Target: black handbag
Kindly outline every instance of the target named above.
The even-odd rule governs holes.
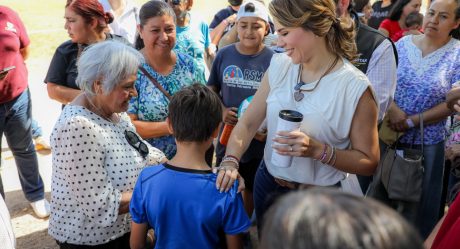
[[[392,200],[414,202],[419,202],[422,194],[422,188],[424,173],[424,158],[423,154],[424,148],[424,135],[423,116],[420,114],[421,149],[414,149],[413,144],[409,146],[403,146],[397,141],[392,145],[387,147],[386,153],[379,163],[379,167],[381,171],[381,181],[388,194],[388,198]]]

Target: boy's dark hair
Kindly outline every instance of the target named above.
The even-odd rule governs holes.
[[[255,5],[253,3],[249,3],[245,5],[245,7],[244,11],[247,12],[251,12],[251,13],[255,12]]]
[[[412,26],[417,25],[421,27],[423,23],[423,15],[420,13],[416,12],[412,12],[406,17],[405,24],[407,28],[411,27]]]
[[[169,121],[172,127],[174,136],[177,141],[186,142],[203,142],[207,141],[218,127],[222,119],[222,104],[218,95],[204,85],[197,83],[184,88],[175,94],[173,96],[169,105]]]

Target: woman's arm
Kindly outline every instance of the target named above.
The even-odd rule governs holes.
[[[452,111],[447,107],[447,103],[443,102],[443,103],[439,104],[434,107],[423,112],[423,121],[425,125],[436,123],[443,121],[449,116],[452,114]],[[409,117],[414,123],[417,128],[420,124],[420,118],[418,114],[417,114],[409,116]]]
[[[262,80],[261,84],[249,106],[242,118],[238,122],[231,134],[226,150],[226,155],[231,155],[240,158],[247,149],[259,128],[266,116],[266,100],[270,91],[270,88],[268,80],[268,69]],[[216,185],[217,188],[227,192],[231,187],[238,176],[238,172],[235,167],[235,165],[228,165],[223,163],[220,165],[226,167],[225,170],[219,170]]]
[[[159,122],[143,121],[138,120],[138,116],[135,114],[127,114],[131,117],[132,122],[136,129],[136,131],[143,139],[147,139],[160,137],[162,136],[171,135],[167,123],[164,121]]]
[[[350,135],[351,145],[351,150],[338,150],[335,168],[345,172],[363,175],[372,175],[377,167],[380,157],[379,145],[378,140],[377,121],[378,113],[376,103],[369,89],[361,96],[353,118]],[[363,134],[367,134],[364,137]]]
[[[221,48],[226,46],[237,42],[238,40],[237,25],[234,25],[220,40],[218,47]]]
[[[63,125],[55,129],[56,137],[61,137],[56,142],[52,149],[54,154],[59,160],[53,161],[53,167],[56,167],[65,178],[65,182],[69,185],[71,196],[78,204],[78,209],[93,223],[105,227],[111,226],[116,220],[119,213],[126,213],[127,211],[124,207],[128,204],[131,194],[126,194],[115,188],[110,177],[105,167],[106,161],[104,142],[106,142],[101,134],[94,127],[94,123],[83,117],[74,117]]]
[[[48,95],[50,98],[55,100],[65,105],[66,105],[74,100],[76,96],[77,96],[82,92],[79,90],[60,85],[55,83],[49,82],[47,82],[47,89]]]
[[[261,84],[249,106],[242,117],[237,124],[233,130],[228,143],[226,151],[226,155],[232,155],[238,158],[240,158],[247,149],[255,135],[258,129],[262,123],[266,116],[266,109],[267,107],[266,102],[270,89],[268,81],[268,70],[264,76],[262,80]]]
[[[378,115],[376,103],[368,88],[361,97],[353,117],[350,134],[351,145],[351,149],[340,150],[336,150],[336,158],[333,167],[344,172],[362,175],[372,175],[374,172],[379,160],[379,151],[377,127],[377,115]],[[293,132],[278,132],[278,136],[273,140],[280,144],[273,147],[279,154],[298,157],[308,157],[320,160],[322,152],[325,148],[325,144],[310,137],[304,133],[299,131]],[[332,155],[332,149],[330,145],[327,147],[327,155]]]
[[[119,207],[118,214],[124,214],[129,212],[129,205],[131,200],[132,194],[132,192],[126,192],[121,194],[121,198]]]
[[[410,116],[408,116],[393,102],[390,107],[388,114],[390,119],[390,126],[393,130],[398,131],[405,131],[411,128],[408,126],[406,119],[411,119],[415,127],[419,127],[420,123],[420,118],[419,114],[415,114]],[[424,111],[423,114],[423,119],[424,125],[427,125],[440,122],[445,120],[449,116],[453,113],[447,106],[447,103],[443,102],[434,107]]]

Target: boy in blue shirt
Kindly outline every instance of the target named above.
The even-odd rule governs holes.
[[[131,249],[144,248],[148,226],[153,227],[156,239],[155,248],[159,249],[163,248],[172,249],[179,248],[184,249],[189,248],[194,249],[219,248],[219,231],[223,231],[226,235],[228,248],[243,248],[238,234],[248,231],[250,225],[250,221],[244,209],[241,194],[238,193],[238,184],[234,184],[230,191],[221,193],[215,188],[216,175],[212,173],[210,167],[205,160],[205,154],[218,132],[218,128],[222,118],[222,108],[220,98],[205,86],[199,84],[195,84],[176,93],[169,104],[169,116],[167,120],[170,130],[176,139],[177,147],[177,153],[170,161],[161,165],[144,169],[141,173],[135,186],[130,205],[130,212],[132,216]]]

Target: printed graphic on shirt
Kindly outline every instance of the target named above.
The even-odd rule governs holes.
[[[191,35],[187,33],[183,33],[183,34],[177,36],[177,48],[178,50],[191,56],[196,59],[198,58],[201,59],[205,57],[203,55],[204,51],[204,46],[199,44],[194,39]]]
[[[229,65],[231,66],[226,67],[223,73],[223,83],[230,87],[242,88],[247,89],[258,89],[261,81],[264,75],[263,71],[252,70],[246,69],[243,72],[239,67],[234,65]]]

